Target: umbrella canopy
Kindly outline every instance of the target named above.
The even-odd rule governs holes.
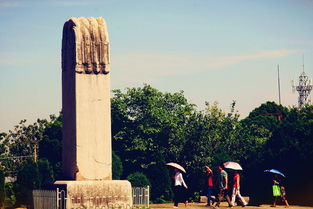
[[[239,166],[241,165],[235,162],[227,161],[229,162],[226,162],[223,164],[225,168],[227,168],[235,170],[243,170],[241,166]]]
[[[267,169],[263,171],[266,172],[267,172],[280,175],[286,178],[284,174],[279,171],[275,169]]]
[[[185,173],[186,173],[185,169],[180,165],[176,163],[172,162],[168,163],[167,163],[164,165],[170,166],[176,168]]]

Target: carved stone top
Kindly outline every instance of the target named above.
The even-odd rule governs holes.
[[[109,73],[110,64],[109,53],[109,40],[107,28],[105,20],[101,17],[97,18],[87,18],[81,17],[79,18],[72,18],[67,21],[64,25],[63,29],[62,46],[62,70],[64,71],[73,70],[77,73],[88,74],[105,74]]]

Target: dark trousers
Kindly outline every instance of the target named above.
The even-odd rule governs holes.
[[[184,187],[182,186],[174,186],[174,190],[173,188],[174,194],[174,206],[178,206],[178,203],[181,202],[185,202],[186,200],[186,191]]]
[[[213,186],[208,186],[207,191],[207,196],[208,200],[207,204],[210,205],[211,205],[210,200],[214,201],[212,202],[216,201],[215,198],[210,197],[213,195],[213,188],[214,190]]]
[[[221,201],[223,198],[224,197],[227,201],[230,207],[231,206],[232,206],[229,195],[228,194],[228,190],[224,190],[220,189],[218,196],[218,200],[216,206],[219,206]]]

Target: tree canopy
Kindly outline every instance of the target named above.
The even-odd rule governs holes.
[[[286,174],[287,178],[287,187],[290,203],[300,203],[313,204],[309,197],[305,196],[313,185],[312,181],[313,171],[312,161],[313,157],[313,106],[307,106],[303,108],[287,107],[271,102],[267,102],[252,110],[248,117],[241,119],[235,109],[237,104],[233,101],[228,112],[221,110],[217,102],[207,103],[204,110],[198,110],[194,104],[190,104],[182,91],[174,93],[162,92],[149,85],[144,85],[143,87],[114,90],[111,102],[112,125],[113,173],[115,179],[125,179],[137,172],[134,179],[143,174],[147,178],[151,187],[151,196],[153,201],[161,202],[165,200],[170,200],[172,195],[170,178],[171,170],[164,164],[168,162],[176,162],[182,165],[187,171],[185,178],[192,194],[204,191],[205,185],[205,165],[210,166],[214,172],[217,165],[227,161],[235,161],[241,164],[244,169],[242,173],[242,193],[251,197],[252,202],[263,201],[271,201],[269,189],[271,185],[263,171],[264,169],[275,168]],[[33,156],[36,144],[40,159],[47,159],[50,165],[43,163],[41,168],[47,170],[51,164],[54,178],[62,179],[61,170],[62,136],[62,114],[55,116],[51,116],[49,120],[39,120],[29,126],[24,119],[12,131],[0,134],[0,149],[1,165],[7,175],[16,176],[25,159],[13,157],[26,156]],[[300,195],[298,185],[304,193]],[[32,167],[39,170],[38,166]]]

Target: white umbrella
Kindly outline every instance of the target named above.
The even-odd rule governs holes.
[[[229,162],[226,162],[223,164],[225,168],[227,168],[235,170],[243,170],[241,166],[239,166],[241,165],[235,162],[227,161]]]
[[[178,169],[185,173],[186,173],[185,169],[180,165],[176,163],[170,162],[171,163],[166,163],[165,165],[173,167]]]

